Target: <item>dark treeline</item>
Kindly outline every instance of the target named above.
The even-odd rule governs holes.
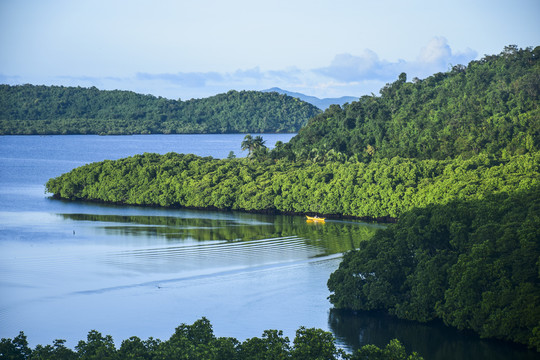
[[[460,155],[466,157],[484,153],[500,156],[536,151],[540,150],[540,108],[539,104],[540,86],[540,47],[523,49],[508,45],[502,53],[471,62],[468,66],[458,65],[445,73],[438,73],[423,80],[415,79],[408,83],[406,74],[401,74],[397,80],[381,89],[380,96],[364,96],[358,101],[342,106],[333,105],[323,113],[312,119],[289,143],[287,157],[295,159],[324,159],[329,151],[337,152],[346,158],[352,157],[365,162],[374,159],[401,157],[427,159],[439,159],[454,158]]]
[[[151,360],[187,359],[200,360],[249,360],[272,359],[311,360],[369,360],[373,359],[384,360],[419,360],[423,358],[415,353],[408,355],[403,345],[397,340],[392,340],[384,349],[373,345],[366,345],[350,354],[338,348],[331,333],[319,329],[302,327],[298,329],[292,345],[288,337],[284,337],[282,331],[274,330],[265,330],[261,337],[249,338],[243,342],[231,337],[215,337],[210,322],[204,317],[190,325],[183,324],[176,328],[174,333],[167,341],[151,338],[144,340],[134,336],[122,341],[120,347],[116,348],[113,339],[109,334],[105,336],[94,330],[89,332],[86,341],[80,340],[74,350],[67,348],[64,340],[55,340],[53,345],[38,345],[32,350],[28,345],[27,339],[23,332],[12,339],[3,338],[0,343],[0,358],[16,360],[77,360],[119,360],[128,359]]]
[[[454,201],[444,205],[434,205],[415,209],[402,215],[398,223],[377,232],[370,241],[361,242],[359,249],[346,254],[338,270],[331,275],[327,285],[333,293],[329,299],[338,308],[362,310],[384,310],[401,318],[423,322],[439,318],[449,325],[462,329],[472,329],[484,337],[491,337],[518,342],[540,350],[540,186],[528,190],[492,195],[481,200]]]
[[[491,193],[508,192],[529,188],[540,183],[540,153],[515,156],[505,160],[499,160],[482,155],[467,159],[444,160],[384,159],[367,163],[306,163],[283,161],[253,161],[249,159],[230,159],[222,160],[172,153],[161,155],[147,153],[114,161],[107,160],[82,166],[47,182],[46,187],[55,197],[73,200],[85,200],[136,205],[219,209],[279,213],[312,213],[363,218],[397,217],[415,207],[423,207],[430,204],[444,204],[457,199],[481,199]]]
[[[297,132],[310,118],[322,112],[312,105],[285,95],[252,91],[232,91],[207,98],[184,101],[168,99],[126,91],[104,91],[94,88],[22,85],[18,86],[0,85],[0,134],[8,135],[19,134],[99,134],[200,133]]]

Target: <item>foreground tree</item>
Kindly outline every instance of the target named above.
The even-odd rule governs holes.
[[[114,347],[114,343],[110,335],[103,336],[95,330],[90,331],[86,341],[80,341],[76,347],[77,353],[64,347],[64,340],[56,340],[53,346],[37,345],[34,351],[29,347],[23,332],[13,339],[2,339],[0,343],[0,359],[21,360],[111,359],[156,360],[182,359],[205,360],[280,360],[284,359],[299,360],[373,360],[421,360],[422,358],[415,353],[409,356],[399,341],[393,340],[383,349],[370,345],[366,345],[351,355],[336,347],[335,340],[331,333],[319,329],[302,327],[298,329],[292,347],[288,338],[283,336],[283,332],[276,330],[265,330],[261,338],[256,337],[240,342],[234,338],[215,336],[209,321],[203,317],[191,325],[182,324],[176,328],[174,334],[166,341],[150,338],[144,341],[135,336],[124,340],[118,350]]]
[[[4,359],[17,360],[21,360],[28,359],[32,352],[33,351],[29,348],[27,338],[22,331],[16,336],[12,339],[2,338],[0,342],[0,358]]]
[[[334,336],[330,333],[319,329],[302,327],[297,330],[295,339],[294,340],[294,346],[291,354],[292,359],[297,360],[323,360],[338,359],[346,354],[336,347]]]
[[[109,335],[103,336],[98,332],[93,330],[88,333],[86,341],[81,340],[75,348],[79,356],[79,359],[90,360],[111,360],[116,359],[116,349],[112,337]]]

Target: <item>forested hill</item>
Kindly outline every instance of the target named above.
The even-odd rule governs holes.
[[[94,88],[22,85],[18,86],[0,85],[0,134],[114,134],[177,133],[230,133],[297,132],[308,120],[322,111],[310,104],[285,95],[250,91],[232,91],[207,98],[184,101],[168,99],[126,91],[105,91]]]
[[[323,158],[330,150],[334,158],[337,152],[345,158],[356,157],[360,162],[397,156],[424,159],[438,159],[453,158],[459,155],[467,157],[480,153],[485,153],[499,156],[537,151],[540,147],[540,108],[539,104],[540,82],[540,47],[519,49],[515,46],[507,46],[500,55],[487,56],[466,66],[456,65],[448,72],[435,74],[423,80],[413,79],[410,83],[403,72],[397,80],[381,89],[380,96],[363,96],[360,100],[341,107],[334,105],[313,119],[289,142],[289,158],[314,160]]]

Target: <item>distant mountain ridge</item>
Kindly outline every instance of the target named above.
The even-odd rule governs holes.
[[[303,101],[307,102],[313,105],[322,110],[327,109],[330,105],[335,104],[341,105],[355,101],[359,101],[359,97],[347,96],[336,98],[325,98],[321,99],[316,97],[307,95],[300,93],[289,91],[276,87],[261,91],[264,92],[275,92],[293,97],[298,98]]]

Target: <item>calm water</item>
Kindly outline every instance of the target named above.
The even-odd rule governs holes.
[[[480,340],[473,335],[452,330],[438,324],[421,325],[371,313],[358,314],[330,310],[326,280],[339,264],[341,253],[370,238],[379,226],[353,221],[329,221],[325,225],[307,224],[302,217],[257,215],[232,212],[213,212],[117,206],[66,202],[49,199],[43,184],[50,178],[89,162],[120,158],[144,152],[166,153],[171,151],[224,158],[232,151],[241,156],[240,144],[244,135],[229,135],[59,136],[40,137],[36,136],[0,137],[0,337],[14,337],[23,329],[32,346],[51,343],[56,338],[68,339],[67,345],[72,347],[92,329],[112,335],[117,344],[131,336],[167,339],[180,323],[191,323],[203,316],[211,320],[216,336],[233,336],[240,340],[261,335],[264,329],[281,329],[291,340],[299,326],[316,327],[334,332],[341,346],[351,350],[368,343],[384,345],[392,338],[400,338],[408,349],[415,349],[429,359],[482,359],[537,358],[537,354],[502,343]],[[290,134],[263,135],[271,147],[277,140],[288,141]]]

